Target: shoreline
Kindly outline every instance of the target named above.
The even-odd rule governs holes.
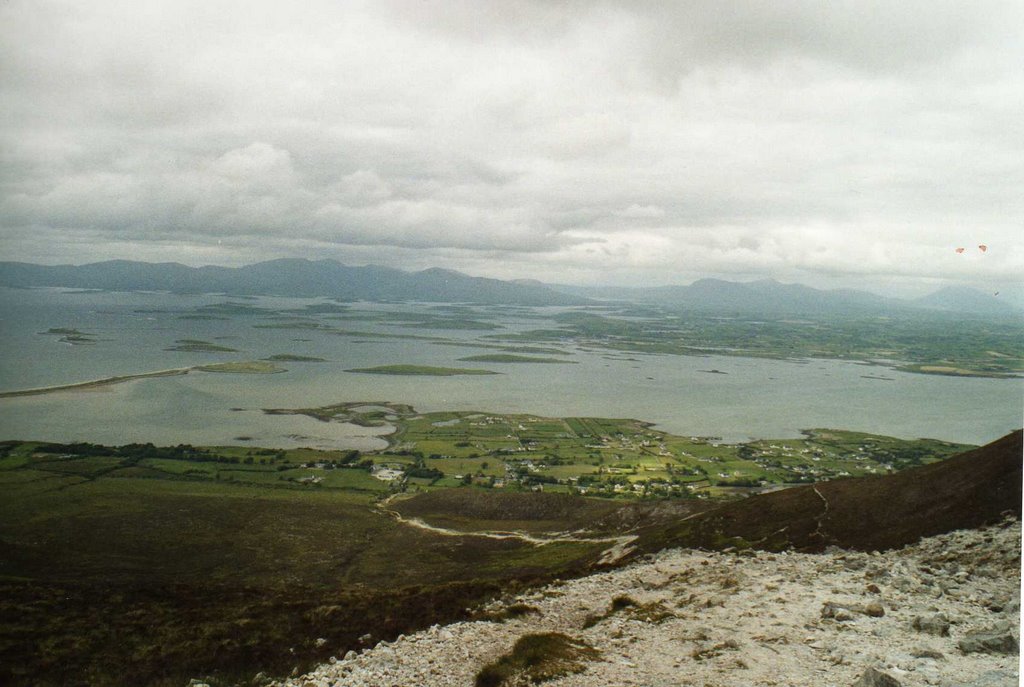
[[[188,375],[194,368],[177,368],[137,374],[117,376],[64,385],[58,385],[11,391],[0,392],[0,399],[9,398],[42,395],[64,391],[86,391],[100,389],[104,387],[140,379]]]

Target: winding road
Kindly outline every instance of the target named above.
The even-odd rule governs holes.
[[[539,536],[519,531],[501,531],[489,530],[468,532],[432,525],[418,518],[409,518],[388,507],[392,500],[402,494],[393,494],[376,505],[377,509],[402,524],[443,536],[460,537],[478,537],[494,539],[516,539],[532,545],[539,546],[561,542],[586,543],[608,543],[613,545],[605,550],[597,563],[604,565],[613,563],[632,551],[631,543],[636,539],[636,535],[624,535],[609,537],[594,537],[582,536],[577,533],[558,533],[547,536]]]

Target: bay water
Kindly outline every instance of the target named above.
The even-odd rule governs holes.
[[[501,351],[473,347],[499,344],[485,336],[558,326],[548,318],[558,310],[543,308],[475,308],[463,315],[494,323],[498,330],[441,329],[377,320],[345,319],[346,312],[310,314],[309,306],[332,306],[323,299],[269,298],[230,299],[222,295],[188,295],[1,288],[0,293],[0,392],[71,384],[103,378],[288,354],[323,358],[326,362],[280,362],[280,374],[222,374],[193,371],[186,375],[143,379],[97,388],[0,399],[0,439],[176,444],[375,449],[386,445],[380,435],[390,430],[319,421],[304,415],[266,415],[264,408],[313,408],[342,402],[387,401],[410,404],[420,411],[463,410],[555,416],[630,417],[653,423],[657,428],[677,434],[721,437],[723,441],[795,437],[805,428],[843,428],[907,438],[925,437],[981,444],[1021,427],[1024,410],[1024,380],[947,377],[906,373],[847,361],[758,359],[727,356],[644,355],[557,344],[567,355],[539,355],[573,362],[509,364],[459,361],[464,356]],[[397,364],[487,369],[501,374],[482,376],[392,376],[356,373],[349,369]],[[352,315],[409,312],[433,316],[446,313],[434,304],[351,304]],[[206,341],[238,352],[167,351],[183,338]],[[75,346],[46,331],[56,328],[82,331],[93,342]],[[327,329],[263,327],[290,322],[290,317],[360,334],[341,334]],[[239,312],[207,314],[203,306],[233,303]]]

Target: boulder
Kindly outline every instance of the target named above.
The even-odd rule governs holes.
[[[1017,639],[1013,634],[1009,623],[1003,622],[989,628],[968,632],[958,643],[960,650],[965,654],[972,653],[1019,654],[1019,644]]]
[[[940,613],[928,616],[918,616],[913,619],[912,624],[913,629],[930,634],[938,636],[949,636],[950,620],[944,615]]]
[[[855,684],[852,687],[902,687],[901,683],[892,676],[873,667],[868,667]]]

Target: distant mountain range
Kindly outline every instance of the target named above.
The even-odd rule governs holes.
[[[1021,311],[991,295],[968,287],[946,287],[922,298],[910,300],[881,296],[867,292],[849,289],[822,290],[799,284],[786,284],[770,279],[748,282],[733,282],[709,278],[698,280],[687,286],[667,286],[646,288],[549,286],[563,292],[593,299],[617,300],[694,310],[730,313],[758,313],[768,315],[827,315],[834,314],[859,315],[896,314],[909,311],[943,311],[988,316],[1021,316]]]
[[[708,312],[774,315],[869,315],[935,311],[966,313],[983,316],[1021,316],[1023,312],[986,293],[964,287],[946,287],[917,300],[894,299],[851,289],[821,290],[804,285],[765,280],[743,283],[704,278],[689,285],[643,288],[585,287],[547,284],[532,280],[509,281],[469,276],[455,271],[435,268],[413,272],[378,266],[348,266],[332,260],[279,259],[236,268],[213,266],[195,268],[176,263],[150,263],[119,260],[81,265],[46,266],[15,262],[0,262],[0,287],[57,287],[129,291],[136,290],[335,298],[345,300],[451,302],[537,306],[593,305],[600,301],[614,300]]]
[[[12,287],[62,287],[130,291],[135,290],[193,293],[223,293],[231,295],[270,295],[304,297],[331,297],[343,300],[455,302],[541,306],[558,305],[579,305],[592,302],[585,297],[559,292],[544,286],[473,277],[454,271],[434,268],[418,272],[408,272],[380,266],[351,267],[332,260],[279,259],[236,268],[209,266],[194,268],[176,263],[148,263],[118,260],[82,265],[43,266],[25,263],[0,262],[0,285]]]

